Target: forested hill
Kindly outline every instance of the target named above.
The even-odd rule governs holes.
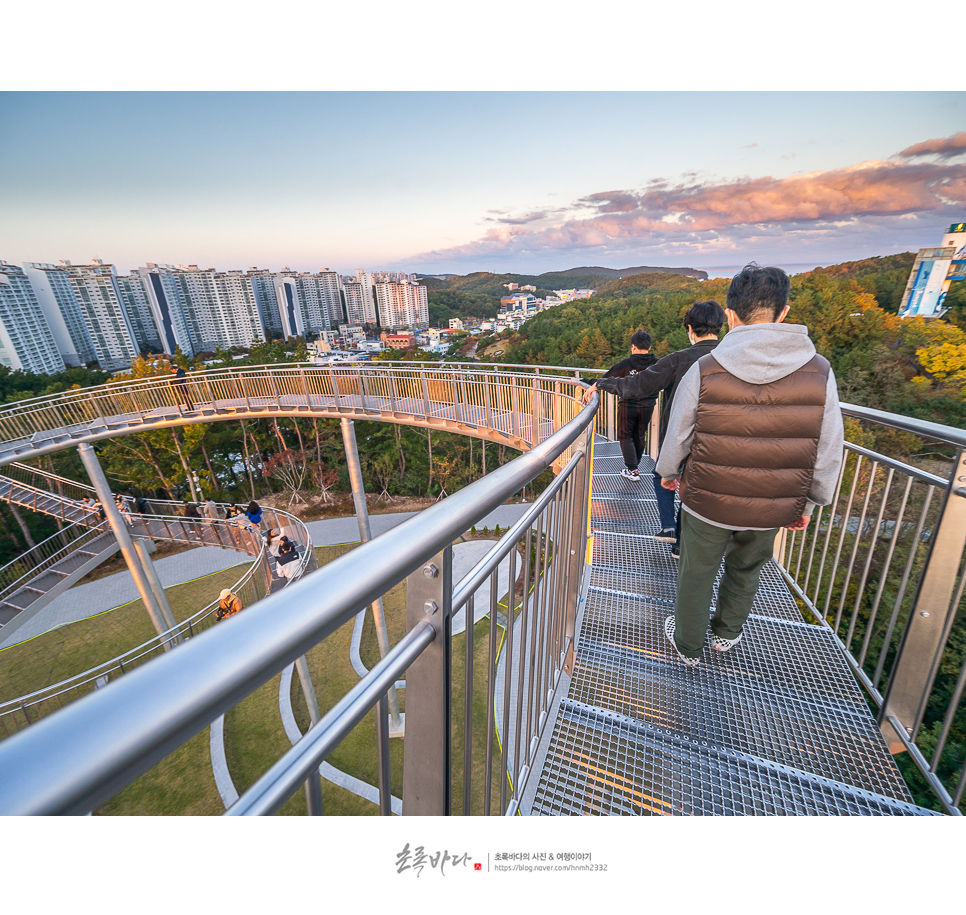
[[[966,425],[966,283],[954,283],[945,303],[950,309],[944,320],[898,319],[896,314],[915,256],[909,253],[839,264],[792,277],[789,322],[806,324],[818,349],[833,365],[843,400],[957,426]],[[656,340],[653,351],[658,357],[689,345],[681,319],[694,301],[714,299],[724,306],[729,279],[714,279],[701,282],[677,275],[645,274],[613,281],[599,288],[594,297],[549,309],[526,322],[517,333],[500,337],[498,346],[482,340],[477,358],[488,361],[493,351],[502,349],[501,362],[604,368],[629,355],[629,336],[641,326]]]
[[[580,267],[537,275],[509,274],[497,274],[486,272],[477,272],[462,276],[448,276],[444,279],[431,276],[420,276],[419,281],[429,289],[430,320],[432,324],[446,326],[450,318],[461,317],[492,318],[496,315],[501,297],[508,294],[507,284],[536,286],[536,296],[543,298],[553,294],[554,289],[587,288],[598,290],[611,282],[641,274],[673,274],[702,279],[708,278],[706,272],[690,268],[650,267],[642,266],[622,269],[599,267]]]

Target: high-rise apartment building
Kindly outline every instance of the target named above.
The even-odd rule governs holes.
[[[67,261],[62,262],[78,303],[89,335],[93,343],[96,359],[102,369],[112,371],[130,368],[131,362],[140,352],[131,323],[122,305],[114,266],[95,259],[90,265],[74,265]]]
[[[410,281],[403,282],[378,282],[375,287],[379,321],[383,329],[390,330],[406,328],[414,329],[424,329],[429,327],[428,292],[426,287]]]
[[[131,323],[137,345],[142,353],[163,352],[164,348],[156,319],[149,296],[145,278],[135,273],[127,276],[117,276],[116,280],[122,305]]]
[[[13,371],[22,370],[38,374],[54,374],[64,370],[65,365],[57,344],[37,297],[24,270],[0,260],[0,364]]]
[[[342,307],[339,276],[333,271],[327,269],[315,274],[299,274],[297,281],[300,299],[302,303],[307,321],[307,328],[310,333],[316,334],[323,330],[333,329],[345,320]]]
[[[283,333],[280,311],[280,305],[277,293],[276,283],[279,276],[271,271],[253,268],[246,273],[251,280],[255,297],[262,323],[267,335]]]
[[[39,263],[25,263],[24,272],[35,294],[56,342],[61,357],[65,365],[74,366],[84,365],[97,361],[93,342],[65,266]]]
[[[373,278],[370,273],[362,269],[356,269],[356,281],[362,288],[364,303],[362,323],[368,323],[375,324],[377,320],[377,312],[373,292]]]
[[[201,269],[193,265],[188,267],[149,264],[137,271],[147,282],[152,308],[156,313],[165,351],[172,354],[177,346],[189,356],[219,348],[248,347],[266,337],[251,277],[240,271],[217,273],[212,269]]]
[[[192,336],[180,290],[175,278],[180,268],[174,266],[149,263],[135,271],[143,280],[154,319],[160,333],[162,350],[172,356],[178,348],[189,358],[201,351],[200,340]]]

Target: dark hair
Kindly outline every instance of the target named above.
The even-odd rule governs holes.
[[[684,325],[691,328],[696,337],[702,337],[711,334],[718,334],[725,322],[726,318],[723,308],[714,300],[694,302],[684,316]]]
[[[787,304],[790,286],[790,282],[786,273],[778,267],[762,267],[753,261],[731,280],[727,293],[727,307],[733,311],[744,324],[754,319],[774,321]]]
[[[257,502],[253,500],[251,500],[247,508],[248,512],[253,514],[259,512],[260,508]]]
[[[630,344],[640,350],[649,350],[653,343],[652,338],[647,332],[642,329],[638,329],[631,337]]]

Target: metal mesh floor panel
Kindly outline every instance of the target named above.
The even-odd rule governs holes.
[[[626,485],[626,491],[618,497],[607,499],[593,498],[591,514],[591,526],[594,531],[607,531],[624,532],[651,535],[657,532],[660,527],[660,522],[657,507],[649,481],[632,482],[616,477]]]
[[[534,815],[870,815],[930,814],[920,808],[761,760],[725,753],[717,748],[681,739],[625,719],[613,718],[565,703],[560,712],[545,770],[548,775],[539,786],[530,813]]]
[[[672,605],[676,591],[677,563],[670,555],[670,545],[658,542],[647,536],[619,534],[611,532],[599,532],[594,536],[593,559],[590,582],[591,588],[647,596]],[[762,571],[759,589],[752,613],[802,623],[803,618],[796,602],[788,590],[774,561],[770,561]],[[720,571],[714,585],[715,600],[721,575]]]
[[[526,811],[534,815],[687,815],[691,814],[800,815],[927,815],[933,812],[915,806],[861,692],[830,632],[806,623],[773,560],[763,569],[761,585],[741,642],[725,654],[706,647],[698,668],[685,667],[663,633],[664,618],[673,611],[678,566],[667,545],[652,539],[659,522],[649,476],[637,484],[609,472],[609,460],[621,462],[613,444],[595,454],[592,517],[594,540],[588,591],[577,634],[575,667],[546,746],[543,767]]]
[[[593,485],[593,491],[596,496],[599,487],[605,485],[609,476],[619,476],[622,469],[626,466],[619,447],[615,451],[602,453],[599,447],[595,447],[593,465],[594,476]],[[654,460],[645,455],[639,463],[638,468],[642,480],[653,493],[652,474],[655,464]]]

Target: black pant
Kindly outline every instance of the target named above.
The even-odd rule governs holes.
[[[617,433],[624,461],[628,469],[637,470],[644,453],[644,443],[645,433],[650,421],[654,404],[646,402],[629,400],[621,400],[618,405],[617,420]]]

